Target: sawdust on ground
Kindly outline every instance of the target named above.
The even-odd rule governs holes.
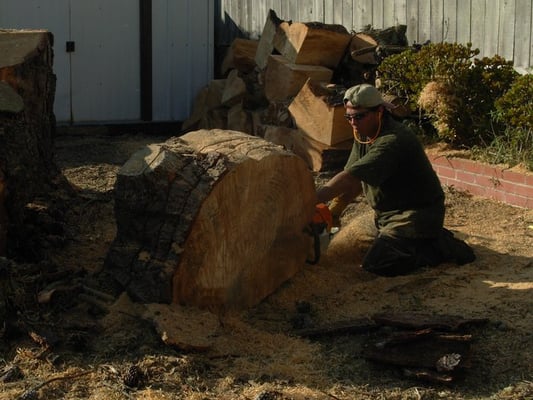
[[[357,266],[371,238],[371,212],[363,201],[352,204],[342,219],[342,228],[317,266],[308,266],[256,307],[245,312],[221,317],[209,336],[210,348],[205,351],[185,351],[165,344],[156,328],[146,319],[140,318],[139,306],[121,298],[104,316],[83,302],[64,312],[63,323],[75,321],[85,328],[82,350],[58,349],[42,358],[32,341],[21,339],[4,358],[4,364],[18,364],[26,377],[18,382],[0,385],[0,399],[15,398],[29,389],[36,388],[37,398],[86,399],[456,399],[524,399],[533,397],[533,317],[533,211],[513,207],[446,188],[447,196],[446,226],[476,249],[477,261],[465,266],[445,265],[401,277],[389,278],[376,277],[362,271]],[[304,323],[313,326],[366,317],[383,312],[421,312],[439,315],[459,315],[466,318],[487,318],[489,322],[475,330],[472,366],[462,380],[449,385],[426,383],[405,378],[397,369],[370,363],[361,357],[361,350],[368,338],[369,333],[337,335],[313,340],[291,335],[301,302],[310,305]],[[52,257],[57,264],[94,273],[101,270],[107,250],[115,234],[112,191],[116,172],[135,150],[148,143],[158,143],[165,138],[138,134],[109,136],[91,131],[89,135],[71,135],[57,137],[57,163],[78,194],[67,215],[76,237]],[[125,387],[123,378],[126,370],[134,364],[143,370],[144,382],[135,388]],[[88,326],[98,327],[87,336]]]

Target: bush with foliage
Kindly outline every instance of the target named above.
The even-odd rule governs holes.
[[[495,116],[496,120],[510,127],[510,128],[533,132],[533,75],[527,74],[525,75],[520,75],[513,83],[508,91],[495,101],[495,105],[496,111]]]
[[[474,146],[472,150],[476,157],[491,163],[504,163],[510,165],[521,163],[533,172],[533,75],[528,74],[519,76],[513,83],[509,90],[495,102],[495,111],[492,116],[496,123],[505,127],[501,130],[495,133],[491,141],[484,146]]]
[[[414,111],[418,109],[431,119],[436,129],[439,138],[457,146],[465,145],[469,147],[484,142],[493,137],[494,121],[491,117],[495,110],[495,101],[505,93],[518,75],[511,63],[499,56],[481,59],[473,58],[480,53],[478,49],[472,49],[471,44],[465,45],[454,43],[437,43],[424,46],[419,50],[411,49],[387,58],[377,67],[382,90],[400,97]]]

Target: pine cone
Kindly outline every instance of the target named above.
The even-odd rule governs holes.
[[[32,389],[25,391],[22,395],[17,398],[17,400],[38,400],[38,395],[37,391],[36,391]]]
[[[282,393],[280,393],[276,391],[262,391],[253,399],[256,400],[274,400],[278,399],[281,394]]]
[[[133,365],[134,366],[130,366],[124,375],[123,379],[123,383],[127,386],[131,388],[138,388],[142,383],[144,379],[144,374],[140,367]]]

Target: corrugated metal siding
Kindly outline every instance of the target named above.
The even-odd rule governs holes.
[[[47,29],[54,34],[54,70],[57,76],[57,84],[54,111],[59,122],[127,122],[140,120],[140,0],[55,0],[51,1],[33,0],[0,0],[0,28],[21,29]],[[152,81],[153,121],[181,121],[189,116],[197,92],[213,78],[214,50],[214,2],[210,0],[152,0]],[[76,41],[75,53],[66,53],[65,43],[70,40]]]
[[[72,80],[72,116],[74,121],[81,122],[104,121],[134,121],[140,119],[140,88],[139,7],[137,3],[130,0],[101,0],[81,1],[71,1],[71,38],[76,44],[76,51],[71,54]]]
[[[472,43],[473,47],[481,49],[480,57],[491,57],[497,54],[514,62],[515,67],[523,70],[533,67],[533,5],[531,0],[283,0],[268,0],[252,2],[248,0],[219,0],[216,23],[216,46],[225,47],[229,46],[235,37],[257,38],[261,34],[268,10],[273,9],[280,18],[297,22],[309,22],[314,21],[343,25],[350,31],[361,31],[367,25],[380,29],[400,24],[406,24],[409,43],[442,42]]]
[[[70,85],[69,81],[70,77],[69,56],[64,50],[64,43],[70,37],[69,8],[70,0],[57,0],[45,3],[41,0],[0,0],[0,28],[9,29],[44,29],[53,33],[55,42],[54,59],[54,71],[57,76],[63,78],[56,81],[56,94],[54,108],[56,119],[64,121],[70,119]]]
[[[184,120],[190,115],[194,99],[200,88],[213,79],[214,47],[214,6],[211,0],[153,0],[153,117],[155,121]]]

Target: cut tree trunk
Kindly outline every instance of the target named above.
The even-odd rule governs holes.
[[[297,64],[291,63],[284,57],[280,55],[270,55],[265,75],[264,88],[266,98],[270,101],[278,101],[287,99],[296,95],[308,79],[318,81],[329,82],[334,72],[330,69],[322,66]]]
[[[352,128],[347,122],[344,117],[344,108],[343,104],[336,101],[336,96],[327,89],[323,82],[315,82],[308,80],[293,100],[289,106],[289,111],[298,127],[307,135],[319,142],[331,146],[353,138]]]
[[[4,253],[10,256],[17,256],[11,252],[18,250],[10,247],[11,242],[24,243],[23,237],[18,240],[16,236],[25,236],[20,230],[23,224],[26,205],[36,197],[49,191],[53,181],[60,173],[53,161],[55,119],[53,112],[56,79],[52,67],[53,52],[52,47],[52,34],[43,30],[32,31],[0,30],[0,107],[0,254]]]
[[[230,309],[240,309],[256,305],[304,266],[311,239],[304,231],[313,214],[316,197],[312,173],[299,157],[263,139],[234,131],[214,130],[198,130],[160,144],[151,145],[133,155],[118,173],[115,189],[115,211],[117,223],[117,235],[106,258],[106,268],[136,301],[191,305],[219,312]]]

